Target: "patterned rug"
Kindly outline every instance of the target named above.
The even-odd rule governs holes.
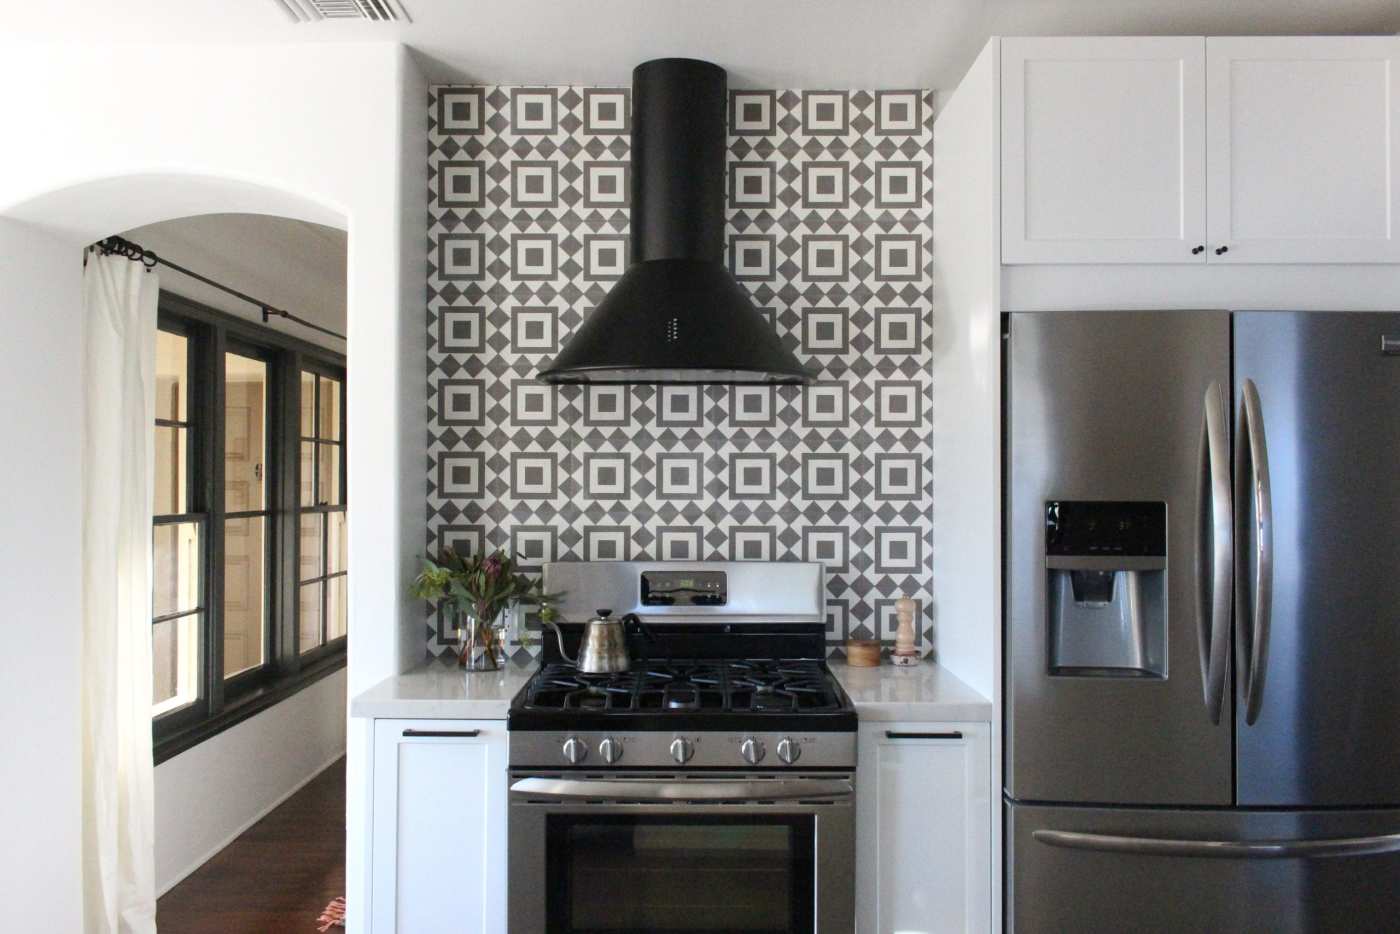
[[[318,930],[323,933],[329,931],[333,927],[345,927],[345,897],[338,897],[328,904],[317,920],[318,924]]]

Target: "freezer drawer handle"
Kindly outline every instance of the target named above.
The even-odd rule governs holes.
[[[900,732],[886,730],[885,735],[888,740],[963,740],[963,733],[959,731],[935,732]]]
[[[1141,855],[1202,858],[1246,859],[1266,859],[1352,857],[1395,853],[1400,852],[1400,833],[1373,836],[1323,839],[1241,841],[1224,841],[1151,838],[1051,830],[1032,831],[1032,839],[1046,845],[1064,848]]]
[[[479,736],[482,731],[478,729],[458,731],[446,730],[428,730],[406,729],[402,731],[402,736],[412,738],[435,737],[471,738]]]

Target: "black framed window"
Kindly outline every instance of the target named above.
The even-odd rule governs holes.
[[[332,352],[170,294],[161,293],[157,346],[154,528],[153,727],[158,762],[246,718],[344,665],[346,648],[346,544],[344,359]],[[303,535],[303,525],[316,520],[315,539]]]

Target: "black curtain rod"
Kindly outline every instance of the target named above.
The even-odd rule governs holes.
[[[345,336],[255,298],[245,293],[220,283],[173,262],[122,237],[112,235],[96,244],[102,255],[116,255],[142,262],[148,270],[163,265],[260,308],[264,325],[272,315],[284,318],[308,328],[341,340],[346,340]]]

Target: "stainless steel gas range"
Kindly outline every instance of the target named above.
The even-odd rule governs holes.
[[[567,662],[547,635],[542,666],[513,702],[509,714],[509,854],[510,934],[664,934],[668,932],[760,932],[764,934],[851,934],[854,924],[856,714],[824,662],[823,571],[817,563],[606,562],[549,564],[545,570],[545,591],[566,593],[559,608],[563,620],[585,620],[602,606],[638,614],[651,634],[631,637],[632,666],[628,672],[589,676]],[[567,650],[579,628],[564,625]]]

